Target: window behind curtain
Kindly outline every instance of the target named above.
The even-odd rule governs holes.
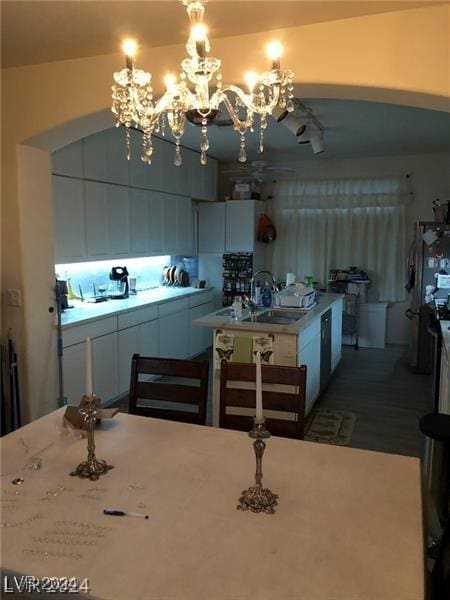
[[[400,301],[405,299],[405,178],[322,181],[287,181],[277,184],[274,197],[274,214],[278,231],[278,237],[274,247],[273,260],[273,269],[279,279],[284,279],[287,271],[294,271],[299,280],[310,274],[325,286],[329,270],[354,266],[368,270],[380,301]]]

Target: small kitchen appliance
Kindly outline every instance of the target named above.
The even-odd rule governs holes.
[[[128,276],[129,274],[127,269],[124,265],[124,267],[112,267],[109,277],[110,281],[109,290],[109,297],[112,299],[125,299],[129,297],[129,289]]]

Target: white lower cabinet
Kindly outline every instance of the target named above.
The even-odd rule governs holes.
[[[163,357],[184,359],[188,357],[189,353],[189,335],[191,326],[189,319],[189,309],[185,309],[180,312],[172,314],[159,318],[159,355]]]
[[[63,372],[64,394],[69,404],[78,404],[86,391],[85,386],[85,359],[86,347],[85,343],[80,343],[63,349]]]
[[[97,338],[92,341],[93,377],[93,387],[94,393],[104,401],[105,401],[118,395],[118,379],[117,366],[118,354],[117,333],[111,333],[111,334]]]
[[[208,328],[192,326],[192,321],[208,314],[213,311],[213,304],[212,301],[189,309],[189,321],[191,324],[189,342],[189,356],[194,357],[203,352],[212,345],[212,330]]]
[[[129,390],[131,367],[131,359],[134,353],[138,353],[144,356],[158,356],[158,321],[154,320],[149,322],[140,324],[120,331],[118,333],[118,376],[119,394],[125,393]]]
[[[320,343],[321,345],[320,335],[315,335],[305,347],[300,348],[298,361],[300,365],[306,365],[307,369],[306,391],[305,408],[305,413],[307,413],[312,406],[319,395],[320,391]]]
[[[342,351],[342,325],[343,303],[342,299],[332,305],[332,343],[331,370],[334,371],[341,359]]]
[[[117,357],[117,332],[92,339],[93,385],[93,392],[104,402],[118,395]],[[86,344],[83,342],[64,348],[63,353],[63,364],[64,394],[70,404],[78,404],[85,391]]]

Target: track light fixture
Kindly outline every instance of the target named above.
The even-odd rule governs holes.
[[[290,112],[278,106],[273,110],[272,115],[278,123],[282,123],[288,129],[297,137],[297,142],[302,145],[310,143],[314,154],[318,154],[324,151],[323,141],[324,127],[314,115],[312,110],[297,99],[293,97],[294,112]],[[304,116],[299,117],[299,112],[303,113]]]

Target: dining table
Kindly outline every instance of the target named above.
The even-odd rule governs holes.
[[[8,586],[11,594],[28,581],[39,587],[50,580],[55,589],[50,597],[113,600],[424,600],[424,545],[420,462],[417,458],[275,437],[268,438],[263,460],[263,484],[279,496],[275,514],[236,510],[242,491],[255,483],[255,453],[248,433],[123,414],[101,421],[95,430],[96,456],[114,467],[95,481],[69,475],[86,456],[86,433],[65,426],[62,408],[2,437],[1,484],[2,587]],[[104,514],[106,508],[145,516],[116,516]],[[46,593],[36,592],[36,597],[46,597]]]

